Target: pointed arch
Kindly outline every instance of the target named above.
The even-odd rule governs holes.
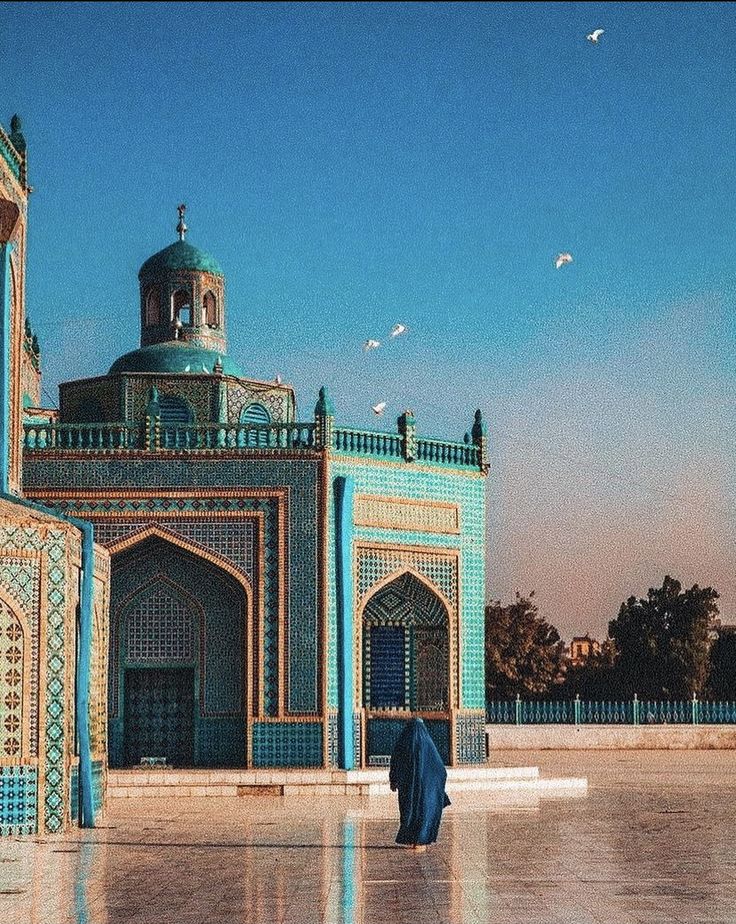
[[[211,327],[216,327],[219,323],[217,304],[217,300],[215,295],[210,289],[203,295],[203,307],[204,323]]]
[[[455,612],[455,608],[438,585],[414,568],[407,565],[398,568],[374,584],[365,594],[359,603],[358,615],[361,619],[365,608],[371,599],[385,587],[405,575],[411,575],[428,590],[439,598],[446,610],[449,618]]]
[[[426,713],[447,713],[452,709],[455,699],[452,666],[452,655],[455,633],[454,620],[455,610],[440,589],[409,565],[397,569],[375,584],[359,603],[356,631],[356,663],[361,667],[356,672],[356,681],[360,688],[356,693],[366,710],[391,710]],[[371,612],[373,603],[378,604],[381,596],[391,594],[392,585],[396,585],[395,613],[391,614],[388,610]],[[406,583],[414,583],[428,596],[423,600],[406,596]]]
[[[138,759],[134,754],[160,732],[161,755],[169,752],[172,760],[200,766],[246,766],[248,758],[248,724],[252,701],[253,589],[247,577],[228,560],[163,526],[150,524],[106,546],[111,554],[113,606],[110,635],[110,761],[119,766]]]
[[[253,599],[253,589],[248,577],[229,560],[197,543],[178,534],[160,525],[150,524],[106,546],[107,551],[114,556],[152,538],[157,538],[167,542],[214,565],[227,573],[237,581],[243,588],[246,594],[249,609]]]

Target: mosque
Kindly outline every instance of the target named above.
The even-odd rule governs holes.
[[[343,427],[325,387],[314,391],[314,413],[300,417],[291,385],[248,378],[228,351],[225,275],[217,259],[190,243],[181,205],[175,240],[145,261],[138,272],[141,346],[92,376],[60,385],[58,411],[40,407],[41,352],[25,317],[25,250],[28,196],[26,143],[16,116],[7,133],[0,128],[0,294],[3,310],[0,534],[0,834],[57,832],[73,822],[91,826],[104,799],[107,771],[156,763],[185,768],[355,768],[384,765],[407,716],[421,715],[448,766],[485,761],[484,648],[486,437],[480,410],[465,421],[466,437],[459,442],[423,438],[411,410],[400,415],[394,433]]]

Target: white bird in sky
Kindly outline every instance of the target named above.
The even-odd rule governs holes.
[[[369,339],[365,341],[363,349],[367,352],[369,350],[378,348],[380,345],[380,341],[373,339]]]
[[[393,338],[397,337],[407,332],[408,329],[405,325],[397,323],[391,330],[390,335]]]
[[[373,412],[378,416],[382,416],[386,408],[387,404],[386,402],[381,402],[376,405],[372,407]]]
[[[282,377],[280,373],[277,373],[275,379],[275,384],[277,385],[281,385],[283,380],[282,381]]]
[[[564,252],[557,255],[555,259],[555,267],[558,269],[564,265],[573,262],[573,256],[568,252]]]
[[[585,37],[587,40],[594,44],[598,44],[600,36],[605,33],[603,29],[596,29]]]

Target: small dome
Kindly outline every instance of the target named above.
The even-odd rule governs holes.
[[[220,266],[214,257],[200,250],[184,240],[179,240],[152,256],[144,262],[139,272],[139,279],[145,276],[158,275],[163,272],[181,270],[187,270],[205,272],[220,276],[224,275]]]
[[[237,365],[225,354],[195,346],[182,341],[169,341],[161,343],[156,343],[130,352],[117,359],[110,368],[109,374],[125,372],[138,372],[211,374],[216,363],[221,362],[224,374],[239,377],[243,377]]]

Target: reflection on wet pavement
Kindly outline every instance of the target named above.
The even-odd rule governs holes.
[[[100,828],[56,837],[0,840],[0,921],[4,924],[280,924],[369,924],[431,922],[446,924],[679,924],[733,924],[736,920],[736,753],[722,751],[682,752],[507,752],[493,756],[495,764],[539,764],[545,774],[589,776],[588,794],[459,793],[443,817],[438,844],[422,855],[394,846],[398,811],[393,797],[306,799],[252,796],[235,799],[191,799],[178,802],[116,800]]]

